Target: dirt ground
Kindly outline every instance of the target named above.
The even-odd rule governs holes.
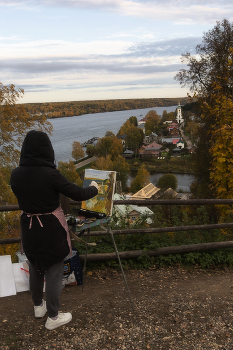
[[[161,349],[172,350],[233,349],[233,271],[226,269],[202,270],[198,268],[190,270],[178,267],[163,268],[137,271],[131,270],[125,272],[134,307],[133,309],[120,271],[110,270],[96,271],[85,277],[83,291],[82,286],[64,287],[61,297],[62,311],[72,311],[73,318],[70,323],[50,332],[44,328],[46,316],[41,319],[34,319],[32,300],[29,292],[23,292],[11,297],[0,298],[0,349],[29,349],[33,350],[48,349],[83,349],[87,350],[96,349],[106,350],[111,349]]]

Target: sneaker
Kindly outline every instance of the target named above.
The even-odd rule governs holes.
[[[45,326],[48,330],[52,330],[60,326],[64,325],[68,323],[72,320],[72,316],[71,313],[59,313],[58,316],[59,317],[55,320],[52,319],[48,317],[48,318],[46,322]]]
[[[37,318],[41,318],[42,317],[46,314],[47,310],[46,303],[43,299],[42,301],[42,305],[40,306],[34,306],[35,317]]]

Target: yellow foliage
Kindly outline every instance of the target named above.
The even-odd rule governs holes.
[[[211,143],[210,153],[211,153],[213,159],[210,171],[210,178],[212,182],[212,187],[215,191],[218,198],[232,198],[233,194],[233,159],[232,155],[233,145],[233,104],[231,100],[226,98],[222,97],[222,99],[217,101],[214,113],[218,113],[218,124],[212,128]]]
[[[76,161],[85,156],[85,153],[80,143],[81,142],[74,141],[72,145],[72,156]]]
[[[136,176],[135,179],[132,180],[131,185],[131,190],[134,194],[135,193],[144,187],[148,184],[149,184],[150,177],[150,173],[147,170],[144,164],[143,163],[140,167]]]
[[[210,171],[211,188],[214,190],[217,198],[226,199],[233,199],[233,159],[232,155],[233,147],[233,101],[220,93],[215,95],[215,108],[207,110],[210,114],[212,113],[217,121],[212,127],[211,132],[211,144],[210,153],[212,156],[212,161]],[[217,206],[220,214],[220,222],[227,222],[230,214],[232,214],[232,208],[226,205]]]
[[[52,126],[45,116],[36,114],[32,115],[26,111],[24,105],[16,103],[18,99],[22,97],[24,93],[23,89],[19,88],[17,90],[13,84],[6,86],[0,83],[0,204],[17,204],[17,201],[10,187],[10,175],[13,168],[18,165],[21,145],[27,132],[32,129],[43,131],[51,135]],[[0,215],[0,239],[11,238],[15,238],[20,236],[19,221],[19,212],[2,212]],[[0,245],[0,255],[7,254],[14,255],[15,251],[19,249],[19,245],[17,244],[9,245]]]
[[[96,146],[95,151],[98,156],[103,157],[107,157],[107,155],[111,155],[111,158],[114,160],[118,155],[122,154],[123,150],[122,141],[119,139],[114,135],[115,136],[107,136],[99,139]]]
[[[19,211],[15,211],[17,212],[1,212],[0,215],[0,239],[19,238],[20,236],[20,215]],[[0,255],[11,255],[13,259],[13,257],[16,251],[20,249],[20,245],[18,244],[8,244],[6,245],[0,245]]]
[[[64,176],[71,182],[76,184],[80,186],[82,186],[82,180],[81,180],[79,175],[76,170],[74,162],[71,160],[68,161],[70,162],[61,162],[63,161],[58,162],[58,166],[57,168],[61,173]]]
[[[52,130],[52,125],[45,116],[31,115],[28,113],[22,104],[16,104],[17,100],[23,96],[24,92],[22,88],[16,89],[13,84],[6,86],[0,83],[0,131],[1,135],[0,140],[0,162],[1,166],[7,166],[11,165],[15,166],[18,164],[19,154],[20,154],[19,149],[26,134],[29,130],[34,129],[44,131],[50,134]]]
[[[112,162],[111,157],[112,156],[108,155],[105,157],[99,157],[97,161],[96,160],[94,168],[100,170],[106,170],[110,171],[113,170],[113,160]]]

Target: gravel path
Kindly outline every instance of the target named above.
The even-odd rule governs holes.
[[[183,129],[183,123],[179,128],[179,129],[181,133],[182,138],[186,141],[188,149],[191,148],[192,148],[193,145],[192,144],[191,139],[190,141],[189,137],[185,136]]]
[[[62,311],[72,311],[73,320],[68,324],[53,331],[46,330],[44,326],[46,318],[35,319],[33,315],[33,309],[29,292],[20,293],[16,296],[0,298],[0,349],[38,350],[43,349],[83,349],[88,350],[127,349],[186,350],[223,349],[228,350],[233,349],[233,270],[202,270],[198,268],[191,270],[177,268],[164,268],[139,271],[126,271],[126,276],[134,306],[133,310],[131,306],[121,273],[115,270],[108,270],[92,272],[86,277],[83,290],[81,286],[64,288],[61,297]]]

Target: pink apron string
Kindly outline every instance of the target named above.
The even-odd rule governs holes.
[[[31,229],[32,223],[32,217],[35,216],[36,216],[39,222],[41,227],[43,227],[43,225],[40,219],[39,220],[39,215],[44,215],[42,214],[27,214],[27,217],[30,217],[30,222],[29,229]],[[46,213],[46,215],[50,214],[52,213]]]
[[[60,205],[59,207],[52,212],[50,213],[39,213],[35,214],[27,213],[22,211],[21,214],[21,216],[24,212],[27,216],[28,217],[30,217],[30,220],[29,229],[31,229],[32,223],[32,217],[35,216],[36,216],[39,222],[41,227],[43,227],[43,225],[39,217],[39,216],[44,215],[49,215],[51,214],[55,216],[59,221],[62,226],[65,230],[67,234],[67,242],[70,249],[70,257],[72,254],[72,247],[71,242],[68,225],[63,211]]]

